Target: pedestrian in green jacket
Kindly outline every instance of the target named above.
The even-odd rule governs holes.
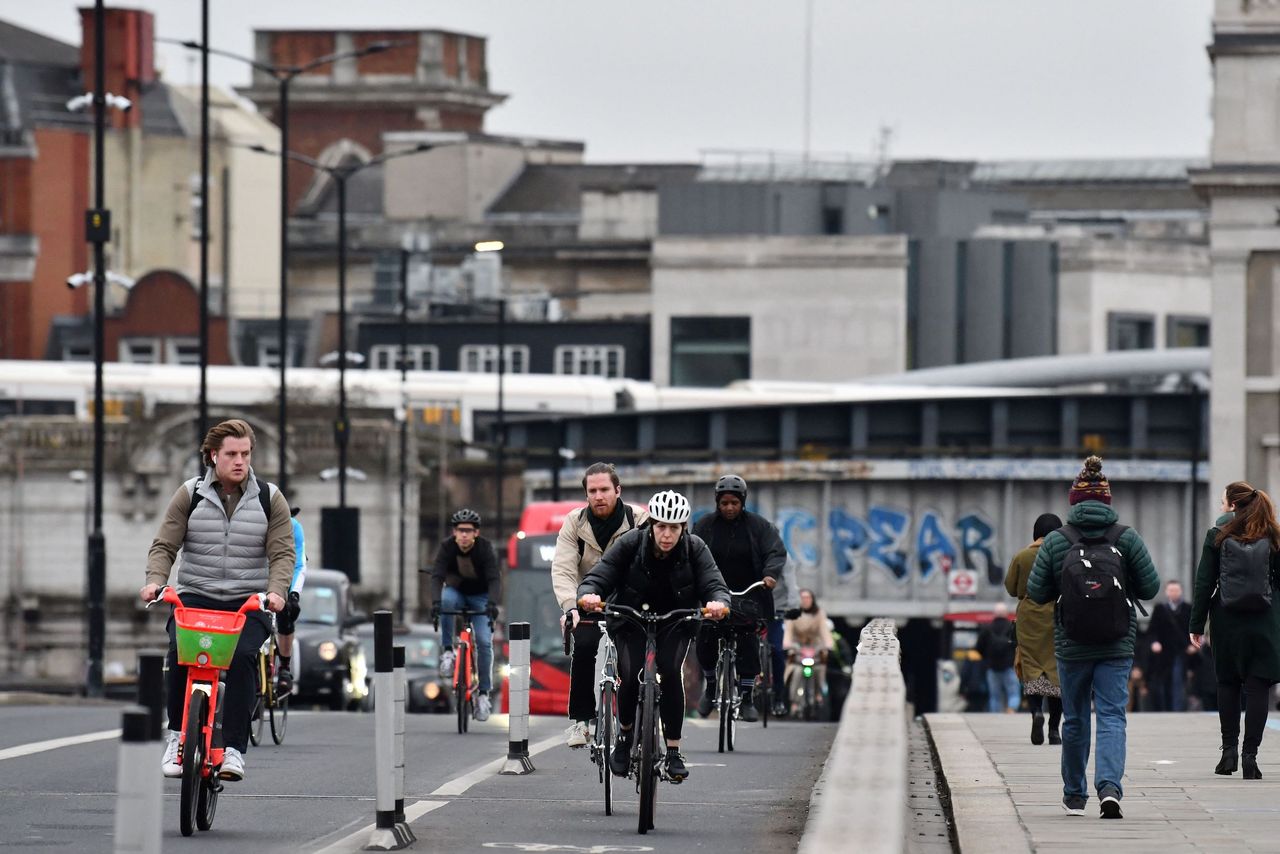
[[[1137,628],[1133,601],[1153,598],[1159,593],[1159,579],[1143,540],[1134,529],[1117,526],[1118,516],[1111,506],[1111,490],[1099,457],[1090,455],[1070,488],[1067,525],[1048,534],[1039,548],[1027,587],[1028,599],[1043,604],[1060,599],[1062,570],[1069,551],[1082,546],[1072,544],[1081,537],[1095,542],[1104,538],[1121,556],[1124,568],[1124,592],[1129,601],[1129,631],[1114,641],[1094,644],[1082,643],[1067,636],[1060,613],[1054,623],[1054,643],[1063,707],[1061,770],[1064,784],[1063,807],[1071,815],[1083,815],[1087,800],[1086,768],[1090,750],[1090,706],[1092,698],[1097,720],[1095,783],[1102,818],[1123,818],[1120,808],[1126,749],[1126,710]]]
[[[1244,779],[1261,779],[1256,759],[1267,721],[1270,687],[1280,681],[1280,598],[1274,591],[1280,557],[1280,527],[1277,523],[1274,505],[1267,494],[1240,480],[1225,487],[1222,500],[1224,515],[1206,534],[1195,578],[1195,594],[1189,626],[1191,645],[1200,648],[1208,622],[1212,642],[1211,649],[1218,684],[1217,692],[1223,752],[1214,773],[1228,775],[1237,770],[1242,690],[1245,698],[1245,729],[1242,754]],[[1269,580],[1274,592],[1270,607],[1255,611],[1244,611],[1223,605],[1218,593],[1223,545],[1228,538],[1247,543],[1270,539]]]

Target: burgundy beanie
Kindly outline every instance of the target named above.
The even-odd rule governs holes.
[[[1073,482],[1069,495],[1069,504],[1073,505],[1086,500],[1096,500],[1110,505],[1112,496],[1109,483],[1102,471],[1102,459],[1094,454],[1085,459],[1082,470]]]

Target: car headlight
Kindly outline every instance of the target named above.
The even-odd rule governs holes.
[[[324,661],[332,661],[337,657],[338,651],[338,647],[336,643],[332,641],[323,641],[317,648],[317,655]]]
[[[362,651],[357,650],[351,659],[351,671],[352,681],[362,685],[365,681],[367,673],[367,661]]]
[[[434,700],[438,698],[442,692],[439,684],[433,681],[431,681],[424,684],[422,688],[424,697],[428,700]]]

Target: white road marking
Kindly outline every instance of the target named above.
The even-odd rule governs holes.
[[[0,750],[0,761],[39,753],[61,748],[111,739],[119,738],[121,734],[120,728],[81,735],[30,743]]]
[[[361,850],[376,827],[376,824],[370,824],[319,850],[314,854],[347,854],[351,852]],[[449,801],[438,801],[422,800],[405,806],[405,823],[411,823],[427,813],[446,805]]]
[[[448,800],[431,800],[434,798],[461,795],[473,786],[498,772],[506,761],[504,757],[485,764],[474,770],[444,784],[429,794],[427,798],[405,806],[405,824],[411,824],[423,815],[446,805]],[[376,828],[376,823],[365,826],[319,850],[314,854],[342,854],[360,850]],[[563,734],[550,737],[530,746],[529,751],[531,757],[563,743]]]
[[[492,761],[468,773],[446,783],[429,793],[428,797],[443,797],[460,795],[476,784],[498,772],[506,761],[505,757]],[[563,735],[556,735],[530,746],[529,752],[530,756],[536,755],[559,744],[563,743]]]

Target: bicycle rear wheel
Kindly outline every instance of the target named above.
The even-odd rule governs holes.
[[[604,789],[605,814],[609,816],[613,814],[612,784],[612,773],[609,767],[609,760],[613,747],[615,736],[614,686],[608,682],[601,689],[597,715],[597,739],[598,743],[597,758],[599,762]]]
[[[641,740],[641,759],[639,771],[639,808],[638,833],[645,834],[654,827],[654,817],[656,805],[656,791],[659,773],[657,765],[657,731],[655,686],[649,682],[642,688],[643,696],[638,724],[636,731]]]
[[[255,699],[255,704],[250,723],[249,734],[250,741],[252,746],[259,746],[262,741],[263,726],[266,715],[266,699],[262,694],[258,694]]]
[[[208,696],[200,691],[193,691],[188,699],[187,717],[182,751],[180,809],[180,829],[183,836],[190,836],[195,832],[202,783],[201,774],[205,760],[202,728],[208,714]]]
[[[269,710],[272,739],[276,745],[280,745],[284,742],[288,715],[289,696],[287,694],[275,697],[275,704]]]

